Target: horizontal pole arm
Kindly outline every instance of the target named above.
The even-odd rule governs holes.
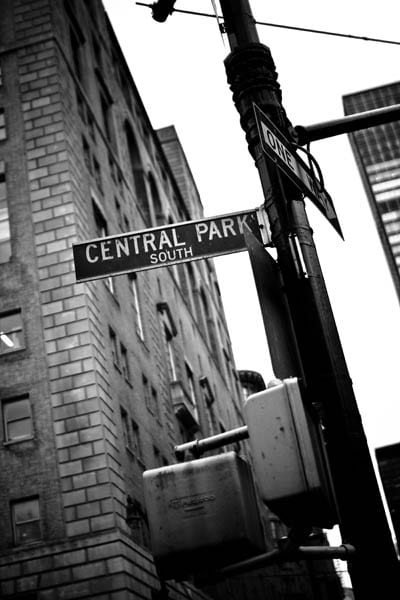
[[[184,460],[185,454],[186,452],[190,452],[195,458],[197,458],[207,451],[222,447],[226,445],[246,439],[249,437],[247,425],[229,431],[202,439],[189,442],[174,447],[175,456],[181,461]]]
[[[400,119],[400,103],[389,107],[385,107],[359,113],[334,120],[307,126],[296,126],[294,129],[297,136],[297,144],[304,145],[309,142],[315,141],[375,126],[395,121]]]
[[[279,562],[287,562],[310,559],[330,559],[337,558],[343,560],[349,560],[355,553],[355,547],[349,544],[343,544],[337,547],[323,546],[300,546],[296,549],[287,551],[276,549],[247,560],[230,565],[219,570],[216,574],[217,579],[220,579],[257,569],[267,565]]]
[[[325,546],[300,546],[294,554],[295,558],[304,559],[310,558],[315,559],[319,558],[324,559],[335,558],[343,560],[349,560],[351,556],[355,553],[355,547],[349,544],[343,544],[337,547]]]

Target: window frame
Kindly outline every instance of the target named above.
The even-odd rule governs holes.
[[[43,531],[41,515],[41,509],[40,505],[39,496],[35,495],[27,498],[21,498],[17,500],[11,501],[10,505],[11,513],[11,520],[13,532],[14,545],[18,546],[23,546],[41,541],[43,538]],[[37,518],[27,519],[23,521],[17,522],[16,517],[16,507],[25,503],[29,503],[30,502],[36,502],[36,506]],[[30,523],[35,523],[33,522],[37,522],[39,526],[39,536],[34,538],[27,541],[22,541],[18,532],[18,525]]]
[[[3,351],[0,344],[0,358],[5,355],[25,349],[26,347],[25,342],[24,327],[21,308],[7,311],[0,313],[0,340],[9,348]],[[20,326],[11,328],[3,328],[2,321],[8,317],[17,315],[17,313],[20,317]],[[21,345],[15,347],[15,345],[12,341],[8,334],[13,334],[21,331]]]
[[[32,408],[28,394],[24,395],[5,399],[1,403],[1,409],[3,421],[3,425],[4,445],[12,444],[35,438],[34,437]],[[20,402],[25,400],[27,401],[28,409],[28,415],[21,418],[17,418],[11,419],[7,417],[7,407],[14,403]],[[9,431],[9,424],[24,420],[28,420],[30,424],[29,433],[16,437],[11,437]]]
[[[131,378],[130,375],[130,368],[129,361],[128,350],[125,345],[121,342],[120,343],[120,367],[123,375],[125,379],[129,382]]]
[[[126,448],[131,451],[132,451],[132,442],[130,430],[129,425],[129,416],[127,410],[122,406],[120,406],[120,412],[122,428],[123,438],[124,443],[125,447]]]
[[[138,424],[132,417],[131,420],[132,440],[132,444],[131,451],[139,461],[143,462],[142,444],[140,434],[140,429]]]
[[[109,336],[111,353],[112,361],[115,367],[119,368],[120,370],[119,354],[118,349],[118,341],[116,333],[113,328],[109,325]]]

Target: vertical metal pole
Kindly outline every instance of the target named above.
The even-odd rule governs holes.
[[[259,42],[248,0],[221,0],[221,6],[232,53],[225,60],[228,80],[252,156],[258,169],[265,199],[265,206],[270,222],[273,241],[276,247],[300,354],[308,397],[320,410],[327,437],[327,447],[338,504],[342,540],[355,546],[356,552],[349,565],[349,569],[356,600],[368,600],[375,597],[390,599],[399,598],[398,563],[362,424],[333,315],[302,197],[292,184],[283,181],[277,167],[266,158],[260,145],[253,109],[254,102],[267,114],[286,137],[290,139],[292,128],[282,105],[281,94],[274,63],[269,49]],[[292,239],[298,241],[307,274],[300,274],[291,247]]]

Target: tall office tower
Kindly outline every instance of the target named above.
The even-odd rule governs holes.
[[[400,279],[399,275],[400,263],[400,121],[360,130],[349,135],[352,147],[384,251],[397,294],[400,301]],[[344,110],[346,115],[365,111],[400,103],[400,81],[390,84],[347,95],[343,97]]]
[[[1,1],[0,40],[0,396],[1,400],[0,487],[0,594],[2,599],[116,598],[152,598],[160,588],[149,550],[148,526],[142,490],[142,471],[174,461],[173,446],[198,436],[205,436],[242,425],[242,397],[213,262],[207,260],[76,284],[71,246],[74,242],[196,218],[202,215],[201,201],[174,128],[155,133],[100,1],[6,0]],[[171,598],[204,597],[176,582]]]
[[[375,451],[377,461],[380,475],[392,522],[394,531],[396,537],[398,551],[400,547],[400,443],[398,443],[378,448]]]

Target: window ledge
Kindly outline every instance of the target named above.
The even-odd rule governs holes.
[[[28,436],[23,438],[22,438],[3,442],[3,446],[9,446],[25,442],[34,440],[36,438],[33,436]]]
[[[14,350],[5,351],[0,353],[0,359],[10,356],[14,356],[18,353],[22,353],[26,351],[27,350],[26,346],[21,347],[17,348]]]
[[[45,539],[41,538],[35,540],[17,543],[14,543],[13,548],[15,550],[19,550],[23,551],[29,547],[42,545],[44,544],[44,540]]]

